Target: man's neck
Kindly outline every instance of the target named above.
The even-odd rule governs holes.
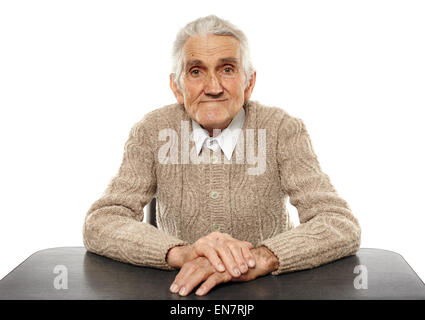
[[[230,120],[229,122],[224,125],[220,126],[217,127],[219,128],[208,128],[201,125],[200,126],[204,129],[208,131],[210,137],[216,136],[222,131],[228,127],[231,122]],[[215,134],[214,136],[214,131],[216,131]]]

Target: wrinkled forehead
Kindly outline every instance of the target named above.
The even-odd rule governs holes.
[[[240,64],[240,45],[238,40],[232,36],[207,35],[205,36],[190,37],[186,42],[183,48],[183,59],[185,67],[194,61],[200,62],[206,65],[209,64],[214,64],[218,63],[224,59],[233,58],[236,64]]]

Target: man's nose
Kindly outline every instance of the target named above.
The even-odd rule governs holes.
[[[207,76],[204,88],[205,94],[216,95],[217,95],[223,92],[223,89],[219,80],[215,75],[211,75],[211,74]]]

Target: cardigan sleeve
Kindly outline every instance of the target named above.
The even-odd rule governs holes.
[[[143,222],[143,208],[154,196],[156,192],[156,182],[153,140],[149,135],[151,131],[147,126],[147,116],[133,126],[124,147],[124,152],[121,164],[117,174],[112,178],[102,196],[92,204],[86,215],[83,227],[83,242],[88,251],[114,259],[119,261],[136,265],[168,270],[175,270],[165,261],[168,250],[175,246],[188,244],[181,240],[160,230],[149,224]]]
[[[265,246],[275,254],[279,261],[279,267],[271,274],[276,275],[287,272],[312,268],[356,253],[360,246],[361,229],[357,219],[353,215],[347,202],[338,195],[327,174],[322,171],[304,123],[301,119],[285,115],[279,127],[277,153],[280,179],[282,191],[289,195],[290,203],[296,207],[298,212],[300,223],[296,228],[262,241],[259,245]]]

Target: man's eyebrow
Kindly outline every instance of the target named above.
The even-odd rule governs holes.
[[[233,64],[238,65],[238,59],[237,59],[233,57],[228,57],[219,59],[219,64],[225,64],[229,63]],[[197,59],[192,59],[194,60],[189,60],[186,64],[185,70],[186,69],[188,69],[195,65],[203,65],[203,63],[201,60]]]
[[[228,58],[223,58],[219,59],[220,63],[224,64],[229,63],[237,65],[238,63],[238,59],[237,59],[233,57],[226,57]]]
[[[186,69],[188,69],[193,66],[196,65],[203,65],[203,62],[200,60],[194,59],[196,60],[189,60],[186,64]]]

